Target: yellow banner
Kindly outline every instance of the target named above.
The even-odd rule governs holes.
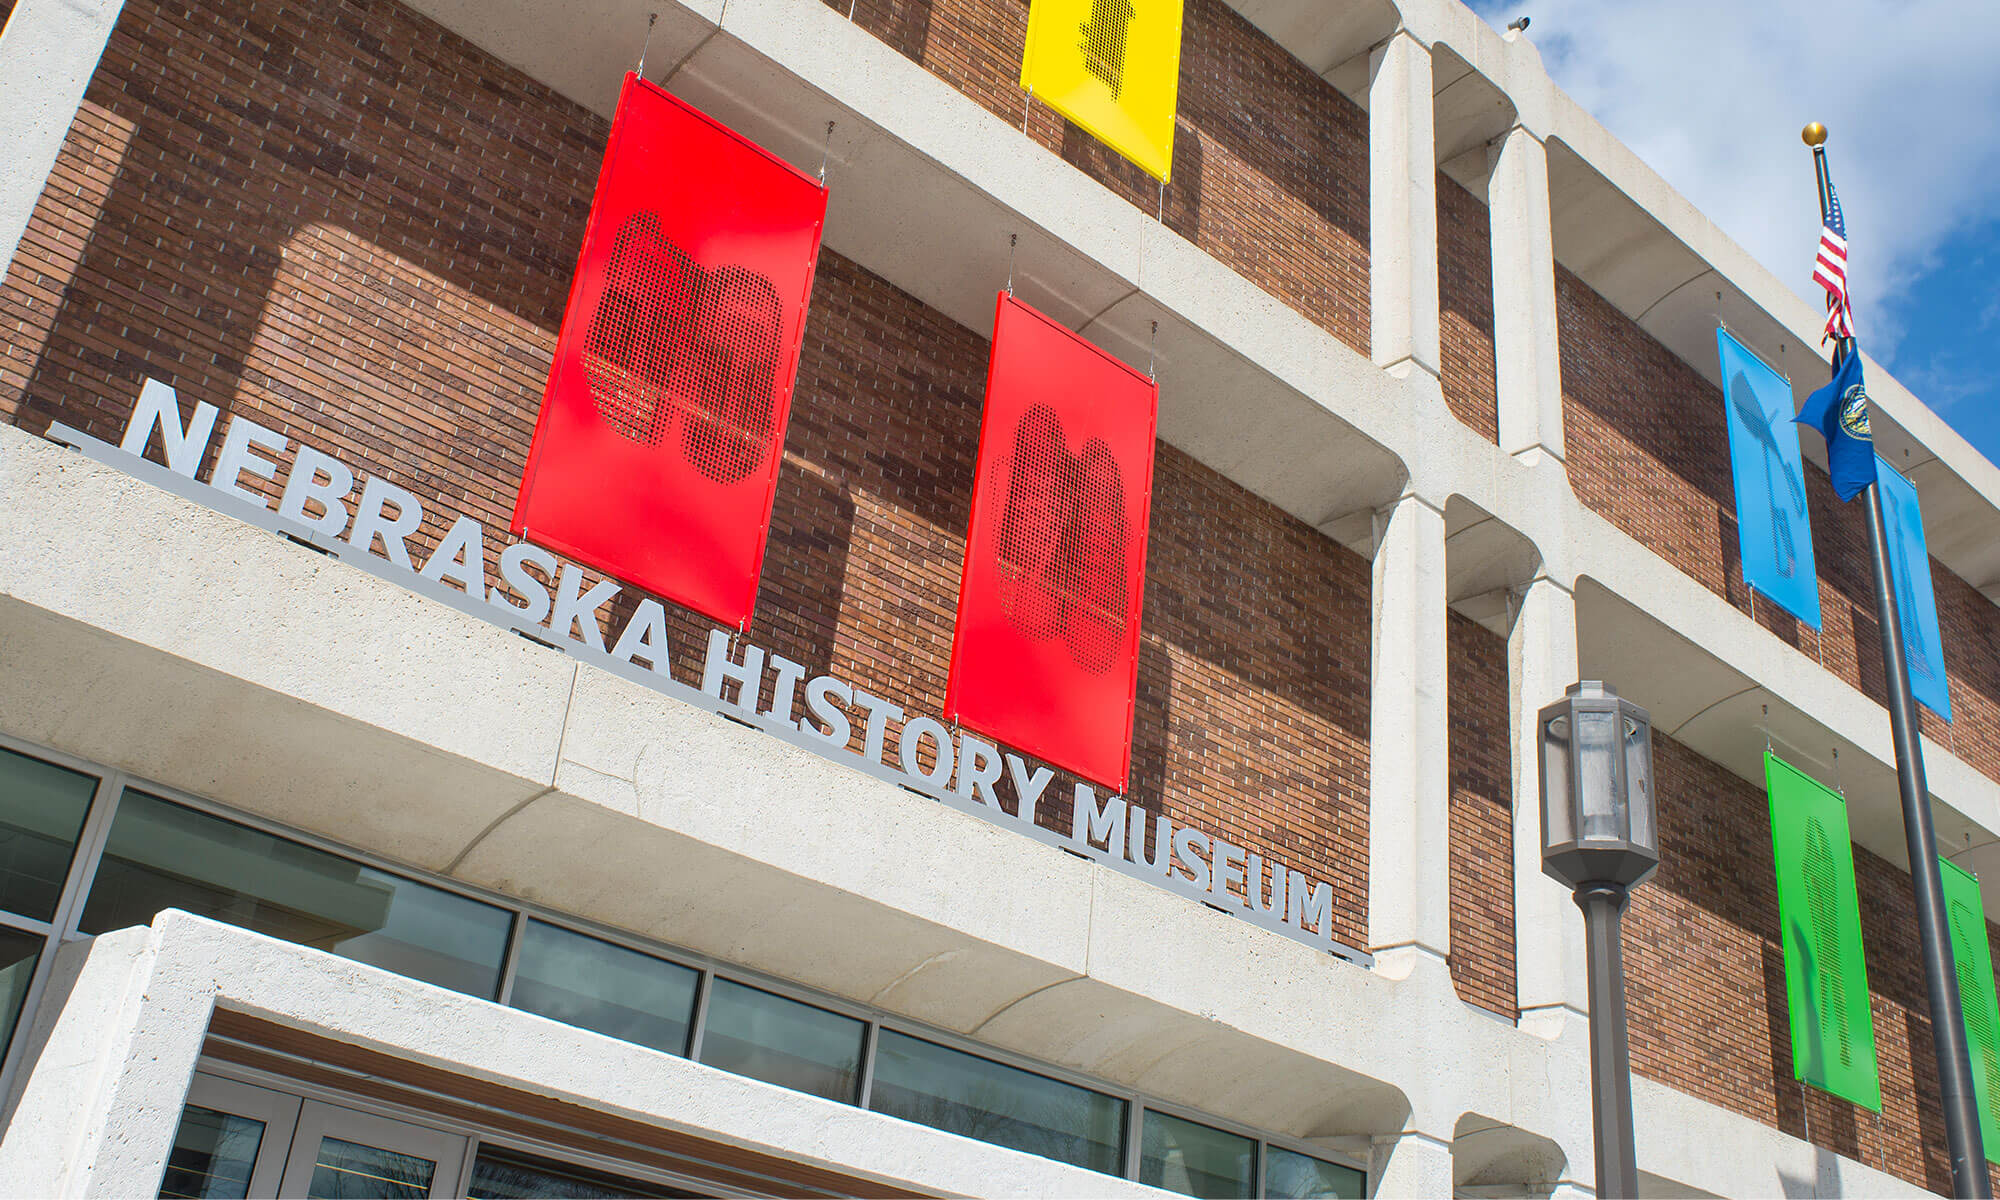
[[[1183,11],[1183,0],[1032,0],[1020,83],[1078,125],[1165,183],[1169,179],[1173,147]]]

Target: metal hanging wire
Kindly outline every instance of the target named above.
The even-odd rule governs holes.
[[[1009,240],[1009,255],[1008,270],[1006,280],[1006,295],[1011,299],[1015,293],[1014,278],[1015,272],[1016,250],[1018,242],[1018,233],[1011,233]]]
[[[650,38],[658,18],[658,12],[649,13],[646,32],[642,44],[642,49],[638,59],[636,73],[640,79],[645,79],[645,62],[650,43]]]
[[[1149,342],[1148,365],[1148,380],[1156,383],[1155,365],[1157,340],[1158,321],[1151,321],[1151,336]]]

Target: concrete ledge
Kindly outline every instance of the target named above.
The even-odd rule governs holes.
[[[0,1190],[12,1195],[135,1196],[155,1193],[212,1013],[222,1007],[453,1072],[543,1094],[639,1121],[911,1189],[946,1195],[985,1195],[1002,1178],[1009,1193],[1025,1196],[1140,1196],[1160,1194],[1137,1184],[770,1085],[345,960],[169,910],[148,929],[132,929],[69,947],[67,1004],[39,1032],[45,1044],[0,1146]]]

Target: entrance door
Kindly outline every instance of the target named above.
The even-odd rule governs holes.
[[[229,1200],[271,1196],[320,1200],[414,1200],[461,1195],[467,1138],[453,1133],[198,1072],[162,1180],[161,1196]]]

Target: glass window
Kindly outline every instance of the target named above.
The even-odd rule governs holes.
[[[1255,1146],[1253,1139],[1155,1111],[1144,1113],[1139,1182],[1194,1197],[1229,1198],[1252,1195],[1256,1189],[1253,1173]]]
[[[889,1030],[882,1030],[879,1039],[869,1106],[876,1111],[1003,1146],[1112,1174],[1121,1173],[1126,1101]]]
[[[467,1194],[470,1200],[536,1200],[543,1197],[562,1197],[568,1200],[616,1200],[627,1197],[694,1197],[695,1193],[586,1169],[515,1151],[482,1145],[475,1161]]]
[[[0,928],[0,1053],[4,1053],[11,1041],[43,944],[42,938],[9,929]]]
[[[243,1200],[248,1196],[253,1170],[265,1130],[264,1121],[190,1105],[184,1111],[171,1148],[160,1189],[160,1197],[193,1200]]]
[[[725,979],[715,978],[706,1014],[700,1059],[705,1064],[800,1091],[850,1103],[855,1100],[864,1030],[864,1022]]]
[[[488,998],[495,996],[511,918],[503,909],[370,868],[320,850],[130,790],[121,801],[79,924],[90,935],[150,922],[161,909],[173,907],[330,952],[428,982]]]
[[[95,778],[0,749],[0,907],[43,921],[52,919],[96,783]]]
[[[429,1195],[437,1164],[428,1159],[326,1136],[321,1141],[307,1195],[320,1200],[422,1200]]]
[[[1273,1146],[1266,1146],[1265,1194],[1275,1200],[1362,1200],[1365,1194],[1365,1175],[1362,1171]]]
[[[515,1007],[607,1035],[685,1056],[698,975],[695,970],[533,919],[523,931],[510,1003]]]

